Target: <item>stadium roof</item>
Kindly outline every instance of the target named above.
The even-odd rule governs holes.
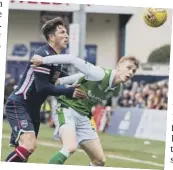
[[[77,11],[80,9],[80,5],[78,4],[62,3],[44,2],[25,1],[12,0],[11,0],[9,5],[9,9],[27,10],[31,10],[44,11],[42,10],[51,11],[55,11],[72,12]],[[123,7],[111,6],[97,5],[93,5],[87,4],[89,5],[85,5],[85,11],[88,13],[101,13],[118,14],[135,14],[133,13],[137,10],[136,9],[135,7]]]

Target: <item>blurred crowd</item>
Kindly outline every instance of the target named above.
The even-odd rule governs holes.
[[[123,89],[122,94],[118,101],[119,106],[124,107],[133,107],[144,108],[161,110],[165,110],[167,109],[168,91],[168,80],[165,80],[163,81],[150,84],[143,82],[145,81],[138,82],[134,82],[130,81],[124,84],[124,88]]]

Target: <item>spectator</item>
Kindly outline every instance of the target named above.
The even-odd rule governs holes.
[[[145,106],[145,102],[143,98],[142,93],[138,93],[140,92],[136,93],[135,97],[136,103],[136,105],[135,106],[139,108],[144,108]]]
[[[146,82],[142,81],[138,82],[134,82],[130,84],[126,84],[121,96],[118,101],[119,106],[124,107],[134,107],[143,108],[154,109],[165,110],[167,109],[167,105],[168,85],[168,81],[152,83],[153,84],[147,84]]]

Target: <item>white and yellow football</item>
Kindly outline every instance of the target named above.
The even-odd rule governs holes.
[[[153,27],[159,27],[165,23],[167,19],[167,11],[165,9],[159,8],[148,8],[144,10],[143,17],[144,21],[148,26]]]

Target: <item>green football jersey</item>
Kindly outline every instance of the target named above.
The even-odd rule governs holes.
[[[104,69],[105,74],[104,78],[100,81],[91,81],[87,80],[83,77],[81,77],[77,83],[77,84],[81,84],[79,88],[88,93],[88,97],[83,99],[79,99],[69,98],[65,96],[61,96],[58,98],[58,102],[66,107],[70,107],[76,111],[80,114],[88,116],[90,116],[92,107],[98,104],[102,104],[104,100],[106,100],[111,97],[116,96],[117,96],[120,90],[120,84],[114,87],[110,87],[110,84],[109,86],[112,70]]]

